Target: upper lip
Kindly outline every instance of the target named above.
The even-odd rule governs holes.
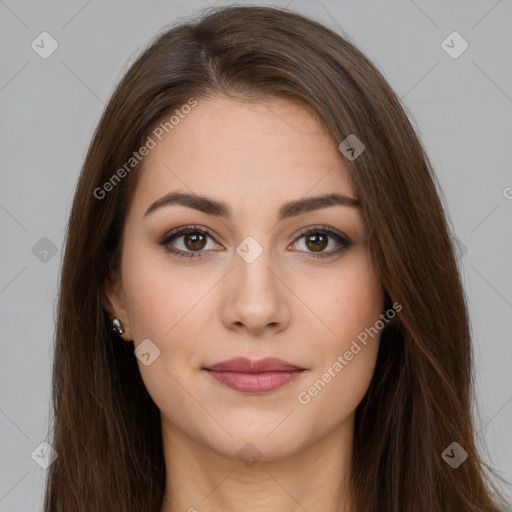
[[[225,371],[251,373],[256,373],[276,371],[283,371],[304,370],[302,368],[277,358],[273,357],[268,357],[257,360],[252,360],[246,357],[236,357],[205,368],[206,370]]]

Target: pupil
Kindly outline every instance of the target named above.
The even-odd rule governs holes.
[[[323,235],[309,235],[311,236],[307,239],[311,242],[313,240],[311,249],[315,251],[324,249],[326,245],[325,243],[327,238]]]
[[[204,235],[202,234],[188,234],[186,235],[185,236],[185,243],[187,247],[188,248],[192,250],[196,249],[200,249],[204,247]],[[192,246],[189,245],[191,244]]]

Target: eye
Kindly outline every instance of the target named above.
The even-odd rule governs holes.
[[[316,257],[330,257],[339,254],[348,248],[353,244],[348,237],[327,226],[314,226],[301,229],[299,233],[301,235],[297,240],[299,241],[304,239],[303,247],[305,247],[304,251],[310,253],[311,256]],[[324,251],[330,244],[332,241],[335,248],[328,251]],[[298,244],[298,242],[294,242],[294,244]],[[336,243],[338,246],[336,249]]]
[[[165,250],[180,257],[192,258],[193,257],[204,257],[208,255],[208,250],[215,250],[215,247],[207,247],[208,243],[208,238],[214,238],[208,229],[193,225],[179,228],[167,234],[158,243],[166,248]],[[303,248],[298,252],[305,252],[314,257],[331,257],[340,253],[353,245],[349,238],[337,231],[327,226],[314,226],[301,229],[299,232],[300,236],[296,240],[293,245],[304,239]],[[327,251],[324,250],[330,245],[334,245],[334,249]],[[216,243],[214,246],[220,247]]]
[[[160,245],[164,246],[166,250],[178,256],[191,258],[205,256],[200,252],[204,252],[203,249],[212,249],[207,247],[207,239],[212,236],[209,230],[196,226],[187,226],[185,227],[179,228],[167,234],[159,243]],[[177,245],[174,241],[182,239]],[[180,246],[182,247],[176,247],[176,245]]]

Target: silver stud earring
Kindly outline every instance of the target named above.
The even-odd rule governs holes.
[[[115,317],[112,321],[112,332],[120,336],[120,335],[124,334],[124,330],[120,321],[116,318]]]

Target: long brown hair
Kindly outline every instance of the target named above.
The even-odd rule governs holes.
[[[354,511],[361,512],[495,512],[504,504],[478,453],[472,418],[472,360],[468,312],[441,193],[427,156],[395,93],[371,62],[345,38],[318,23],[287,10],[262,7],[231,7],[208,12],[198,19],[166,30],[137,58],[115,90],[95,131],[76,189],[68,226],[61,276],[53,372],[51,444],[59,455],[48,470],[44,512],[81,511],[122,512],[160,511],[165,487],[165,472],[159,411],[144,387],[133,352],[133,343],[122,342],[110,330],[109,318],[102,304],[102,289],[111,272],[119,269],[124,220],[143,162],[127,169],[126,165],[158,124],[191,99],[223,96],[255,100],[280,96],[303,103],[320,117],[338,144],[353,133],[367,148],[356,160],[347,160],[361,202],[364,218],[371,232],[369,248],[389,304],[397,301],[402,307],[394,325],[382,333],[376,369],[370,387],[356,411],[350,486]],[[469,456],[458,468],[451,467],[441,455],[452,442],[457,442]],[[123,178],[112,182],[113,173],[125,166]]]

